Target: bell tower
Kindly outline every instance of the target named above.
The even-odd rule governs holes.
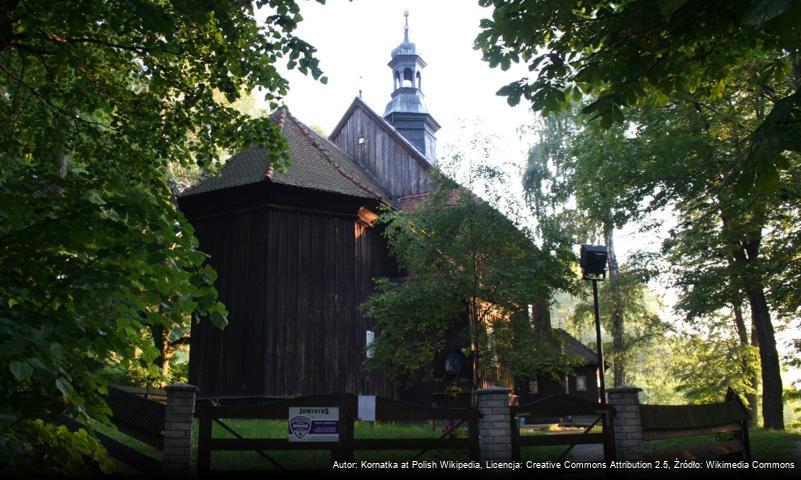
[[[392,71],[393,81],[393,90],[390,101],[385,110],[383,117],[390,124],[433,164],[436,164],[436,139],[435,134],[441,127],[428,112],[424,102],[424,96],[422,92],[422,70],[426,67],[426,63],[422,58],[416,48],[415,44],[409,41],[409,25],[408,20],[409,12],[405,11],[404,41],[391,52],[391,59],[388,65]]]

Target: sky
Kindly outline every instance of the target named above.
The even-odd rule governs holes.
[[[290,83],[290,90],[284,101],[293,115],[308,125],[331,132],[355,97],[359,95],[375,111],[382,115],[393,88],[391,69],[387,66],[391,51],[403,41],[404,11],[409,11],[410,38],[428,65],[422,72],[422,89],[429,112],[443,128],[437,134],[438,149],[441,157],[460,145],[465,145],[478,132],[494,139],[490,163],[501,168],[510,176],[515,196],[522,196],[520,170],[537,132],[531,128],[537,119],[526,102],[511,108],[504,98],[495,94],[500,87],[529,74],[524,65],[513,65],[509,72],[491,68],[472,47],[482,18],[491,16],[491,9],[479,7],[477,0],[328,0],[324,6],[314,1],[299,1],[303,18],[295,34],[317,48],[317,57],[329,83],[325,85],[295,71],[281,70]],[[619,260],[624,263],[630,253],[640,249],[653,250],[658,248],[673,222],[668,213],[663,228],[643,234],[633,225],[616,233],[616,248]],[[659,282],[651,286],[663,296],[662,318],[673,318],[672,306],[676,299],[676,291]],[[780,346],[791,337],[790,332],[779,332]],[[794,381],[801,380],[801,372],[793,371],[789,376]],[[520,127],[529,127],[525,134],[520,133]]]
[[[291,89],[285,100],[292,114],[308,124],[317,125],[330,132],[360,90],[364,101],[381,115],[389,99],[392,89],[392,76],[389,67],[390,51],[403,41],[404,10],[409,10],[410,40],[415,43],[428,65],[422,72],[422,88],[429,111],[442,126],[437,135],[438,141],[447,143],[464,119],[482,118],[496,131],[514,133],[517,127],[531,122],[533,116],[524,105],[513,108],[494,94],[501,86],[520,77],[525,68],[507,72],[489,68],[481,59],[480,52],[472,49],[473,40],[479,32],[478,22],[490,14],[490,10],[478,6],[476,0],[356,0],[352,2],[341,0],[328,0],[324,6],[312,1],[301,2],[301,12],[304,18],[297,31],[298,36],[316,47],[321,65],[329,80],[326,86],[296,72],[288,73]]]

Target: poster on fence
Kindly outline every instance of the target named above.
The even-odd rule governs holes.
[[[289,407],[288,432],[288,438],[290,442],[335,442],[339,440],[339,407],[307,407]]]

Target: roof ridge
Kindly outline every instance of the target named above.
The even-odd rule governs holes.
[[[292,115],[289,112],[288,107],[284,106],[277,108],[270,117],[278,126],[280,132],[283,136],[283,131],[287,115]],[[264,176],[267,179],[272,180],[273,176],[275,172],[272,162],[268,161]]]
[[[301,122],[295,118],[292,114],[286,111],[286,114],[291,121],[298,127],[306,138],[320,151],[323,156],[341,175],[366,192],[380,199],[384,199],[382,194],[363,184],[357,179],[346,171],[337,163],[320,143],[317,139],[314,138],[313,132]]]

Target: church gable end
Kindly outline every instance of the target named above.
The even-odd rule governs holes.
[[[423,155],[382,118],[368,107],[364,102],[357,97],[332,134],[330,140],[351,157],[357,161],[377,179],[393,199],[433,191],[436,184],[427,176],[430,165]]]

